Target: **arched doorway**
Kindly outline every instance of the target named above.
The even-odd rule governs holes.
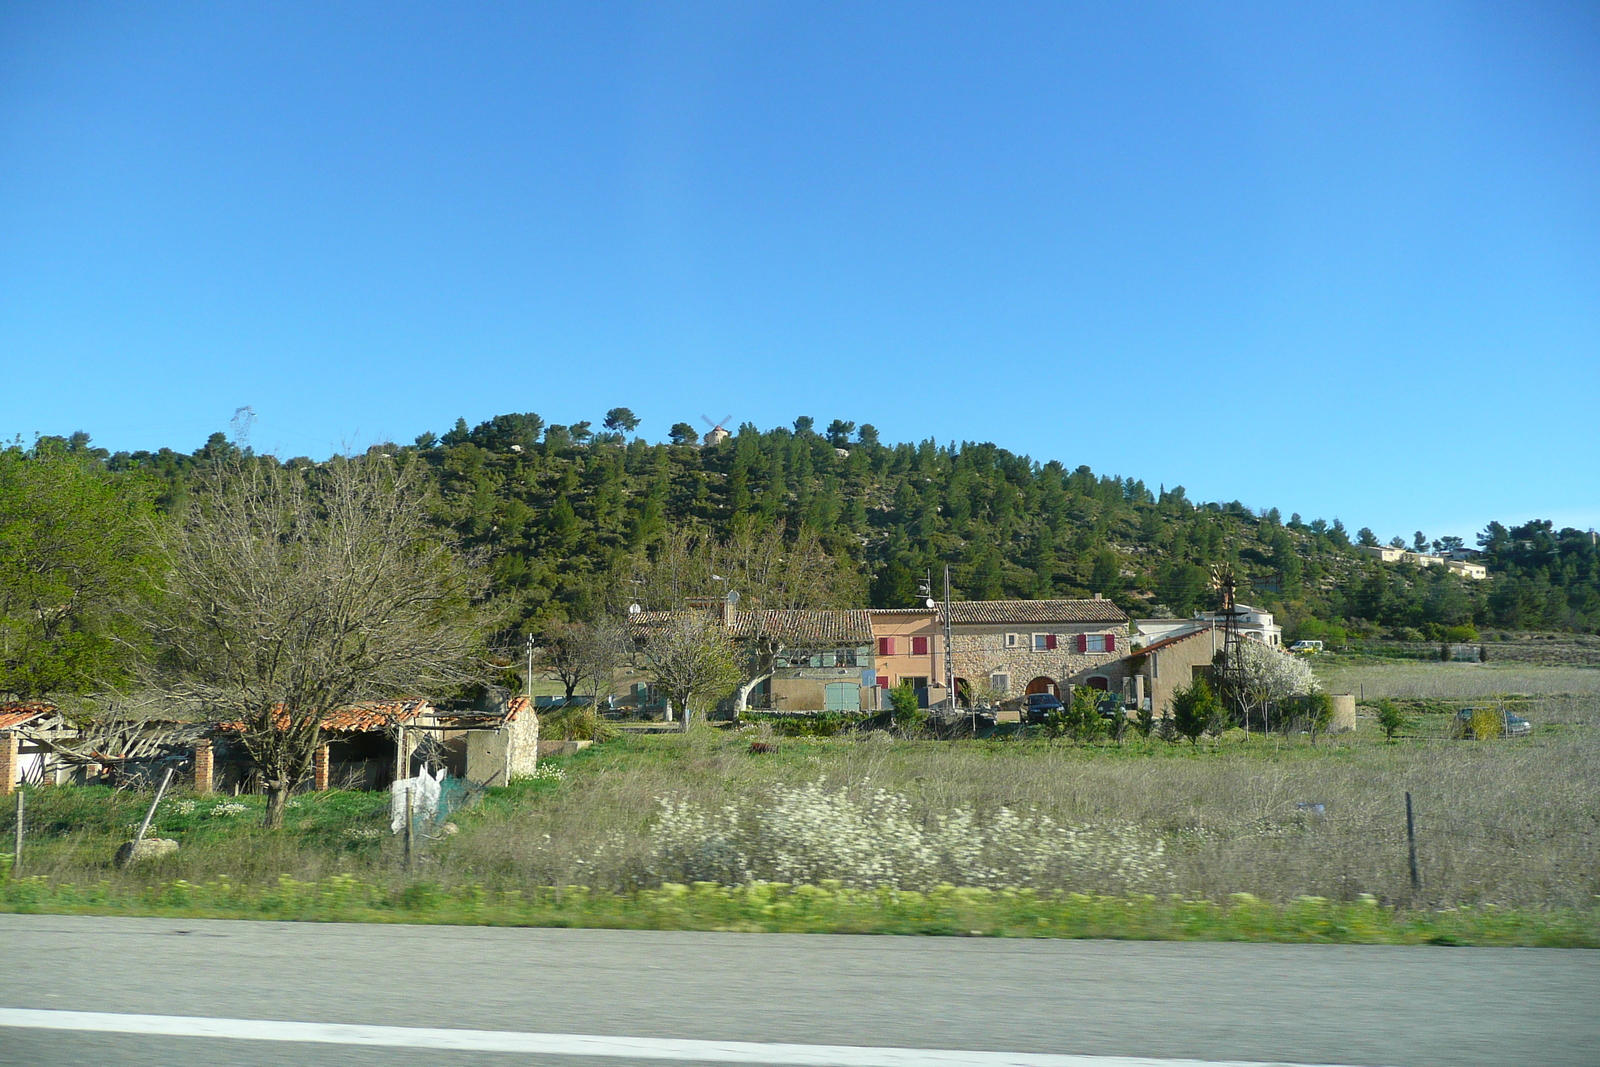
[[[1087,679],[1087,685],[1091,688],[1104,692],[1109,691],[1109,682],[1107,678],[1102,676],[1094,676]]]
[[[1025,691],[1027,695],[1044,694],[1059,696],[1057,685],[1054,679],[1044,676],[1040,676],[1031,680],[1028,684]]]

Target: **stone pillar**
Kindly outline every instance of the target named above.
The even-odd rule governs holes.
[[[0,731],[0,795],[8,795],[14,792],[19,782],[20,770],[19,739],[15,731]]]
[[[1145,696],[1145,679],[1143,673],[1135,673],[1133,677],[1135,703],[1136,707],[1142,710],[1144,706]]]
[[[196,742],[194,750],[194,791],[198,794],[208,794],[213,791],[214,771],[212,742],[208,739],[202,739]]]
[[[330,781],[330,745],[326,742],[321,742],[314,751],[313,764],[313,790],[318,791],[325,791],[329,789]]]

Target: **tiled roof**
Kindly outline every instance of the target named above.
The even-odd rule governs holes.
[[[950,606],[951,624],[1064,623],[1120,623],[1128,621],[1126,614],[1110,601],[1101,599],[1083,600],[1009,600],[953,602]]]
[[[41,716],[55,713],[58,709],[54,703],[46,701],[33,701],[29,702],[10,702],[0,703],[0,730],[13,729]]]
[[[327,731],[347,731],[362,732],[410,722],[416,719],[429,709],[428,701],[418,698],[406,698],[398,700],[361,702],[329,713],[322,721],[321,728]]]
[[[419,698],[403,698],[398,700],[360,702],[326,714],[320,725],[323,731],[364,732],[412,722],[431,709],[427,700]],[[241,732],[246,728],[242,722],[218,722],[215,728],[223,732]],[[282,728],[289,724],[289,716],[278,705],[278,725]]]
[[[735,637],[744,638],[761,635],[771,636],[791,646],[825,647],[845,647],[871,645],[874,641],[870,612],[864,609],[842,610],[791,610],[739,611],[734,612],[733,631]]]

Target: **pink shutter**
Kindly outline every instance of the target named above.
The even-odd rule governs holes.
[[[882,637],[878,639],[878,654],[881,656],[893,656],[893,638],[889,637]]]
[[[1088,652],[1088,639],[1086,634],[1077,635],[1078,652],[1083,653]]]
[[[1105,650],[1108,652],[1116,652],[1116,636],[1113,634],[1107,634],[1105,640]]]

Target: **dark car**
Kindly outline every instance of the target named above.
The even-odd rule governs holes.
[[[1024,700],[1022,707],[1024,721],[1028,723],[1045,723],[1051,712],[1062,710],[1064,706],[1056,696],[1046,693],[1028,694]]]
[[[1457,724],[1460,736],[1467,738],[1475,738],[1474,718],[1486,711],[1493,715],[1498,725],[1496,736],[1507,737],[1525,737],[1531,734],[1532,727],[1530,721],[1512,713],[1489,709],[1466,707],[1458,711]]]

